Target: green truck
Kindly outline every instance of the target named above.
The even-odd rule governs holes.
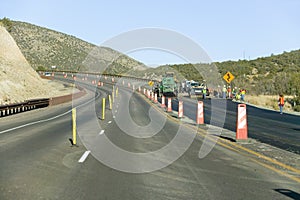
[[[177,97],[178,93],[178,91],[177,84],[175,80],[174,73],[171,72],[167,72],[160,83],[159,89],[160,95],[162,95],[168,97]]]

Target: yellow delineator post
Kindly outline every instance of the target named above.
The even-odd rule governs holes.
[[[114,98],[115,94],[114,96],[115,91],[115,87],[113,85],[112,92],[112,103],[114,102]]]
[[[106,119],[105,118],[105,98],[103,98],[102,101],[102,120]]]
[[[107,96],[109,97],[109,109],[112,110],[112,102],[111,95]]]
[[[116,89],[116,97],[118,97],[118,86]]]
[[[73,108],[72,111],[72,117],[73,131],[73,143],[75,146],[77,142],[76,139],[76,131],[77,133],[76,128],[76,108]]]

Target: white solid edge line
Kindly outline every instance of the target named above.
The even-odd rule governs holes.
[[[90,153],[92,151],[85,151],[85,152],[78,161],[79,163],[83,163],[86,159]]]

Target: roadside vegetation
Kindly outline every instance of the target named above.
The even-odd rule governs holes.
[[[282,94],[286,96],[286,101],[292,106],[295,111],[300,111],[300,50],[296,50],[289,52],[284,52],[278,55],[272,55],[268,57],[263,57],[252,60],[242,60],[236,61],[216,62],[214,63],[217,67],[222,77],[228,70],[236,77],[232,82],[232,87],[245,88],[248,94],[255,96],[262,95],[277,95]],[[208,65],[206,64],[181,64],[177,65],[167,65],[167,67],[172,68],[181,73],[186,79],[201,80],[203,79],[195,69],[199,65]],[[276,108],[277,102],[275,101],[271,107]]]

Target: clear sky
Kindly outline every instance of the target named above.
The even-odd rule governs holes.
[[[250,59],[264,56],[268,56],[272,53],[277,54],[291,50],[300,49],[300,0],[210,0],[204,1],[200,0],[184,1],[153,0],[149,1],[137,0],[127,1],[105,0],[87,0],[83,1],[69,0],[6,0],[1,2],[0,9],[0,18],[7,17],[13,20],[23,21],[52,29],[75,36],[79,38],[97,45],[121,33],[144,27],[154,27],[171,30],[189,37],[203,48],[213,61],[237,60],[245,58]],[[147,64],[155,64],[178,63],[183,61],[176,57],[159,52],[144,51],[129,55]]]

